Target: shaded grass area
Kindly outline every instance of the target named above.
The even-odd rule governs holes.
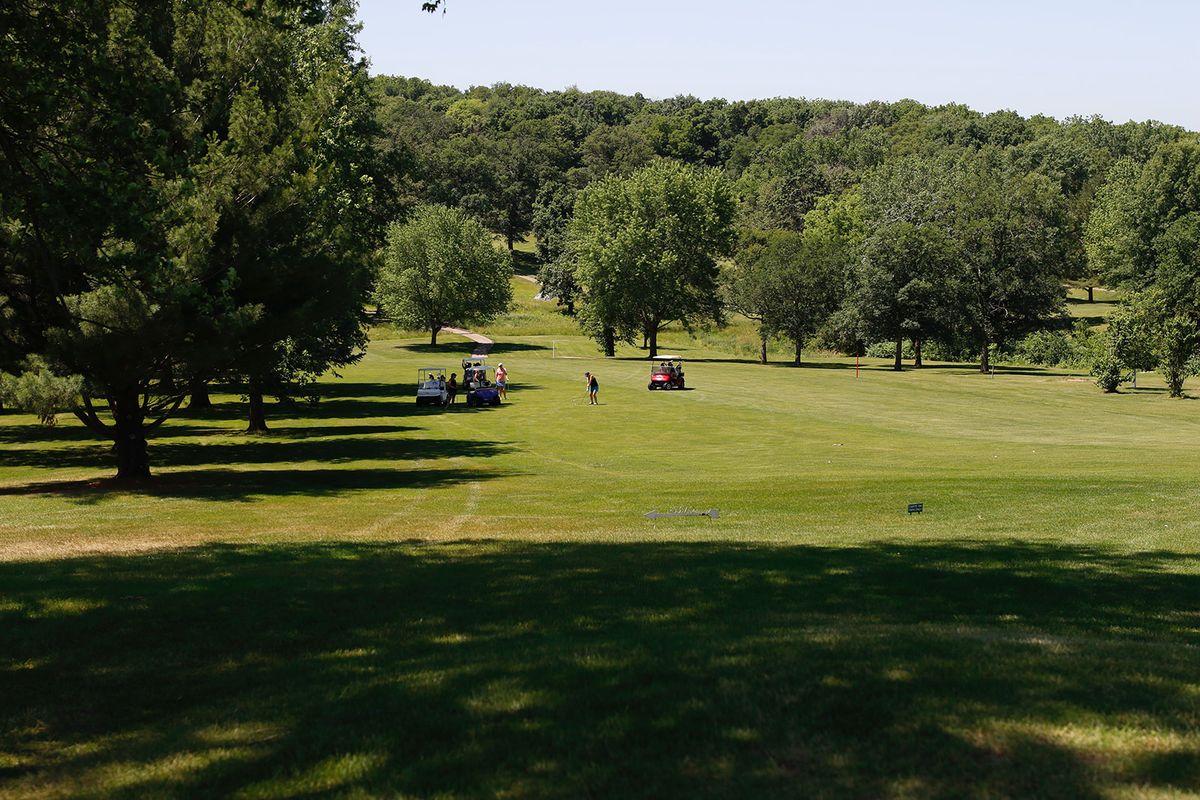
[[[681,543],[599,544],[467,543],[204,547],[143,557],[98,557],[0,564],[0,797],[102,796],[726,797],[1095,797],[1200,792],[1199,581],[1193,559],[1166,552],[1117,553],[1105,548],[954,541],[909,545],[885,542],[854,548]]]

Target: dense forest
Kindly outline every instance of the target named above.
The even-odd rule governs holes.
[[[722,169],[735,186],[742,226],[760,229],[801,229],[804,215],[824,196],[851,190],[878,166],[905,157],[935,158],[987,148],[999,148],[1015,165],[1053,180],[1067,200],[1076,245],[1069,268],[1080,280],[1085,278],[1081,231],[1096,194],[1117,161],[1147,162],[1162,145],[1190,136],[1183,128],[1154,122],[1114,124],[1098,117],[1058,120],[1043,116],[1026,118],[1007,110],[984,115],[960,104],[930,107],[911,100],[866,103],[788,98],[731,102],[686,96],[656,100],[604,91],[549,91],[505,84],[461,90],[415,78],[376,76],[372,84],[380,99],[379,117],[387,136],[383,146],[399,151],[411,167],[411,200],[446,203],[472,209],[511,242],[533,232],[550,258],[577,191],[604,175],[630,173],[658,158]]]
[[[1098,284],[1141,290],[1153,282],[1153,241],[1175,217],[1200,207],[1186,186],[1198,147],[1195,133],[1159,122],[1113,123],[1098,117],[1024,117],[1007,110],[984,115],[960,104],[929,107],[915,101],[857,103],[789,98],[731,102],[686,96],[656,100],[604,91],[548,91],[506,84],[460,90],[417,78],[378,76],[372,79],[385,151],[407,170],[404,204],[438,203],[470,210],[511,247],[532,233],[547,287],[573,308],[581,293],[567,235],[578,197],[590,186],[664,160],[722,173],[735,203],[736,246],[723,280],[724,307],[764,321],[764,337],[810,338],[846,351],[892,341],[898,365],[902,354],[921,360],[922,343],[944,357],[977,357],[985,369],[991,352],[1025,346],[1033,360],[1057,360],[1072,346],[1038,335],[1064,326],[1061,288],[1068,282],[1091,293]],[[836,297],[811,298],[799,324],[794,311],[806,298],[794,298],[788,320],[762,306],[815,276],[820,284],[838,283]],[[1131,245],[1135,206],[1159,208],[1163,217],[1141,222],[1143,242]],[[770,287],[767,275],[800,261],[811,264]],[[830,243],[829,234],[841,224],[841,240]]]

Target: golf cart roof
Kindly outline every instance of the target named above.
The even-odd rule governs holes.
[[[682,357],[673,355],[657,355],[654,360],[663,361],[683,361]]]

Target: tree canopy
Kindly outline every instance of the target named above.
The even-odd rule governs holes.
[[[657,335],[663,326],[676,320],[687,326],[702,320],[720,320],[718,258],[732,249],[734,202],[730,189],[718,172],[662,160],[626,177],[611,176],[590,185],[580,194],[568,235],[568,248],[581,293],[583,320],[595,336],[610,344],[612,336],[629,341],[640,335],[645,338],[651,359],[657,355]]]
[[[91,3],[86,9],[40,0],[4,8],[5,47],[0,55],[0,80],[8,88],[0,117],[0,300],[8,361],[21,354],[39,354],[56,374],[82,377],[78,416],[91,430],[116,442],[119,477],[140,478],[150,474],[145,435],[178,408],[191,384],[229,370],[247,370],[251,353],[258,368],[275,369],[280,342],[297,342],[360,299],[367,282],[356,276],[372,243],[373,184],[369,144],[375,114],[354,40],[353,6],[339,1],[266,0],[252,6],[227,0],[172,4],[151,0]]]
[[[376,295],[383,310],[400,324],[431,331],[431,344],[436,345],[438,332],[444,327],[485,322],[508,309],[512,296],[510,258],[493,247],[491,237],[482,224],[462,210],[445,206],[428,205],[419,207],[407,223],[395,223],[388,229],[383,266],[379,273]]]

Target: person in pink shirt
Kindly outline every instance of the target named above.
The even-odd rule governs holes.
[[[496,374],[496,382],[499,392],[500,398],[507,399],[507,394],[508,372],[502,363],[497,365]]]

